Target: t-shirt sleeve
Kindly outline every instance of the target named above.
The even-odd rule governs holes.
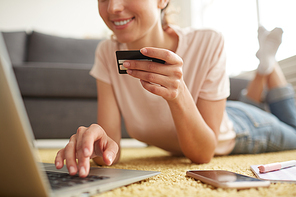
[[[215,32],[214,32],[209,40],[209,53],[207,54],[211,54],[208,58],[210,59],[209,63],[210,61],[209,69],[204,82],[201,88],[201,90],[199,96],[200,98],[208,100],[218,100],[226,98],[229,96],[230,92],[229,78],[226,72],[226,56],[224,46],[224,40],[222,34]]]
[[[106,53],[106,49],[108,48],[108,44],[107,41],[103,41],[99,43],[96,49],[95,56],[94,64],[90,72],[90,75],[97,79],[109,84],[111,84],[111,83],[108,66],[108,59],[105,53]]]

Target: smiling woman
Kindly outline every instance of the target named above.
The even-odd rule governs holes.
[[[275,60],[275,54],[281,42],[281,31],[259,31],[260,51],[258,58],[267,72],[258,72],[248,88],[247,93],[243,92],[242,97],[244,102],[226,102],[229,92],[229,79],[226,72],[226,58],[223,34],[214,30],[206,29],[183,28],[173,25],[163,23],[164,10],[170,1],[166,0],[104,0],[98,2],[98,9],[101,17],[117,39],[106,39],[98,44],[95,54],[95,61],[90,73],[96,79],[98,99],[97,122],[87,127],[83,126],[79,127],[66,146],[57,153],[55,165],[58,169],[62,168],[65,160],[68,171],[72,176],[78,172],[82,178],[88,175],[90,164],[89,159],[93,159],[98,165],[110,165],[119,161],[121,152],[120,142],[121,138],[121,117],[123,117],[126,128],[130,136],[148,144],[156,146],[175,155],[183,155],[195,163],[209,163],[215,155],[227,155],[237,153],[257,153],[292,149],[296,149],[296,118],[296,110],[294,105],[294,92],[283,76]],[[127,74],[123,75],[118,74],[115,51],[136,50],[152,59],[160,59],[164,64],[154,61],[125,60],[123,65],[127,70]],[[260,108],[262,89],[266,86],[270,89],[265,99],[273,114],[266,112]],[[274,46],[273,51],[268,50],[270,45]]]
[[[65,159],[70,174],[75,175],[78,171],[80,176],[85,177],[88,173],[91,158],[99,165],[110,165],[120,160],[121,118],[122,114],[128,132],[130,136],[146,143],[163,149],[174,155],[183,155],[195,163],[208,163],[216,155],[223,155],[249,153],[257,153],[292,149],[296,149],[296,111],[294,103],[294,91],[285,79],[275,60],[275,54],[281,42],[281,31],[259,31],[260,51],[259,61],[269,68],[267,73],[257,72],[248,89],[241,94],[243,102],[226,102],[229,92],[229,80],[226,70],[226,58],[223,35],[219,32],[209,29],[182,28],[175,25],[168,24],[166,28],[162,27],[162,11],[168,4],[170,0],[107,0],[98,2],[94,9],[98,7],[101,17],[117,39],[107,39],[101,42],[97,47],[94,65],[90,73],[97,80],[98,106],[98,119],[96,123],[87,127],[81,126],[71,138],[65,148],[61,149],[56,156],[56,168],[62,168]],[[119,50],[138,50],[145,56],[162,60],[165,64],[148,61],[127,60],[123,63],[129,74],[123,75],[118,74],[115,52]],[[269,87],[265,100],[260,101],[263,87]],[[260,108],[264,103],[270,107],[272,114],[265,111]],[[52,17],[57,17],[52,14],[54,9],[50,9],[45,13]],[[237,34],[240,45],[246,40]],[[231,15],[229,21],[238,19]],[[270,45],[274,46],[273,51],[268,50]],[[72,32],[81,28],[76,25]],[[230,24],[238,29],[236,22]],[[274,43],[272,37],[276,37],[277,43]],[[244,62],[245,58],[241,58],[239,63]],[[213,1],[218,4],[225,1]],[[71,1],[68,6],[76,4]],[[218,11],[226,12],[219,7]],[[44,24],[48,25],[45,19]]]

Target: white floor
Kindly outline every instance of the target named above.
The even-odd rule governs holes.
[[[35,147],[41,149],[59,149],[65,147],[69,140],[67,139],[37,139],[39,140],[35,140]],[[147,144],[146,144],[135,139],[122,139],[120,143],[121,147],[124,148],[140,148],[147,147]]]

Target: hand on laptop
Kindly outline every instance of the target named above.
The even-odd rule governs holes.
[[[89,159],[97,157],[102,157],[106,165],[111,165],[115,159],[119,148],[116,142],[109,137],[103,129],[103,128],[96,124],[94,124],[89,127],[79,127],[76,134],[72,135],[68,143],[65,148],[61,149],[57,154],[55,161],[56,168],[59,169],[64,166],[64,160],[66,160],[66,165],[70,175],[75,175],[78,171],[80,177],[85,177],[89,174],[90,164]],[[76,159],[79,161],[77,165]]]

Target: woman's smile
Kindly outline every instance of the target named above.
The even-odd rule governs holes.
[[[127,19],[122,19],[114,20],[113,23],[114,24],[116,29],[123,29],[125,28],[133,21],[134,17]]]

